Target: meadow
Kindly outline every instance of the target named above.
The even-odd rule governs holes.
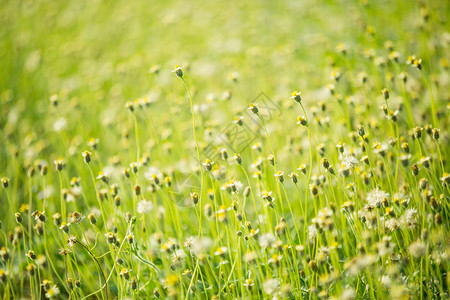
[[[382,299],[448,299],[450,246],[450,152],[449,1],[351,0],[251,1],[107,1],[3,0],[0,6],[0,292],[2,299]]]

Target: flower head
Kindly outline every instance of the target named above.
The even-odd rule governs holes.
[[[183,67],[176,64],[173,71],[171,72],[175,72],[176,76],[181,78],[183,77],[183,73],[182,69]]]

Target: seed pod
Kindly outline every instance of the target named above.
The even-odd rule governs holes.
[[[440,135],[439,131],[440,133],[440,129],[437,128],[433,128],[432,131],[433,140],[434,138],[436,141],[439,140]]]
[[[307,126],[308,124],[307,119],[306,121],[305,117],[301,116],[298,116],[297,119],[297,124],[299,124],[303,126]]]
[[[18,212],[16,213],[15,214],[15,218],[16,222],[20,224],[21,222],[22,224],[23,219],[20,213]]]
[[[97,221],[94,215],[92,214],[93,213],[89,214],[88,218],[91,224],[94,225],[98,222]]]
[[[417,176],[419,173],[419,169],[417,165],[416,164],[412,164],[414,165],[411,165],[411,170],[414,176]]]
[[[91,155],[92,153],[88,151],[83,151],[82,154],[83,158],[85,163],[89,163],[91,160]]]
[[[82,284],[80,280],[75,280],[75,285],[77,288],[81,288]]]
[[[67,278],[67,282],[66,280],[69,289],[72,290],[74,287],[72,278],[68,277],[70,278]]]
[[[34,251],[30,250],[29,250],[26,255],[27,257],[33,260],[34,260],[38,257],[37,256]]]
[[[136,184],[133,188],[135,195],[137,196],[141,195],[141,189],[140,185]]]
[[[199,196],[197,192],[194,192],[190,194],[191,198],[192,202],[193,200],[194,205],[198,204],[199,200]]]
[[[321,161],[324,168],[327,169],[328,169],[330,165],[327,159],[325,158],[324,157]]]
[[[114,244],[117,240],[116,235],[114,233],[110,232],[109,232],[104,236],[106,236],[107,242],[107,243],[112,244]]]
[[[9,179],[5,177],[2,177],[0,180],[3,188],[6,188],[4,189],[8,188],[9,184]]]
[[[357,131],[359,136],[363,137],[365,135],[365,131],[362,125],[357,125]]]
[[[36,232],[37,235],[42,235],[44,232],[44,230],[41,224],[42,223],[39,223],[35,225],[34,228]]]
[[[131,280],[131,288],[132,290],[136,290],[137,288],[137,283],[136,279],[133,278],[132,282]]]
[[[389,98],[389,92],[385,87],[381,92],[382,95],[385,100],[388,100]]]
[[[127,241],[129,244],[133,244],[134,242],[134,238],[132,234],[129,234],[127,237]]]
[[[53,217],[53,222],[55,226],[59,227],[61,224],[62,219],[60,214],[59,213],[55,213],[54,215],[53,213],[52,219]]]
[[[226,149],[222,149],[221,152],[221,156],[223,160],[227,160],[228,158],[228,153]]]

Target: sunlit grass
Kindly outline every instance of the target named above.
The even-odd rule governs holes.
[[[145,299],[155,297],[181,299],[288,299],[443,299],[448,298],[449,236],[449,94],[448,51],[450,40],[448,29],[449,4],[444,1],[312,1],[248,2],[96,1],[5,1],[0,7],[0,108],[0,179],[0,232],[0,293],[4,299],[43,298],[78,299]]]

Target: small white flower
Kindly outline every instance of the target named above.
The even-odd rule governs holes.
[[[53,125],[53,130],[57,132],[58,132],[65,129],[67,125],[67,123],[66,119],[61,117],[62,118],[57,119]]]
[[[273,295],[277,290],[279,285],[279,283],[277,279],[272,278],[265,281],[263,285],[264,292],[269,295]]]
[[[412,256],[416,258],[422,257],[426,255],[426,251],[427,251],[425,243],[419,240],[418,240],[414,242],[409,246],[409,251]]]
[[[380,205],[384,199],[389,197],[389,194],[378,188],[376,188],[372,190],[367,194],[366,199],[368,203],[369,206],[373,208],[379,206],[381,206]]]
[[[49,299],[57,297],[60,293],[60,292],[59,288],[55,285],[54,285],[48,289],[45,295],[47,299],[48,297]]]
[[[389,276],[387,275],[383,275],[381,279],[381,283],[383,287],[388,288],[389,288],[391,284],[391,280]]]
[[[138,203],[137,208],[138,213],[142,213],[143,214],[149,213],[153,208],[153,203],[149,201],[145,200],[142,200]]]
[[[341,160],[343,164],[350,168],[353,168],[358,165],[359,161],[355,156],[351,155],[344,155]]]

